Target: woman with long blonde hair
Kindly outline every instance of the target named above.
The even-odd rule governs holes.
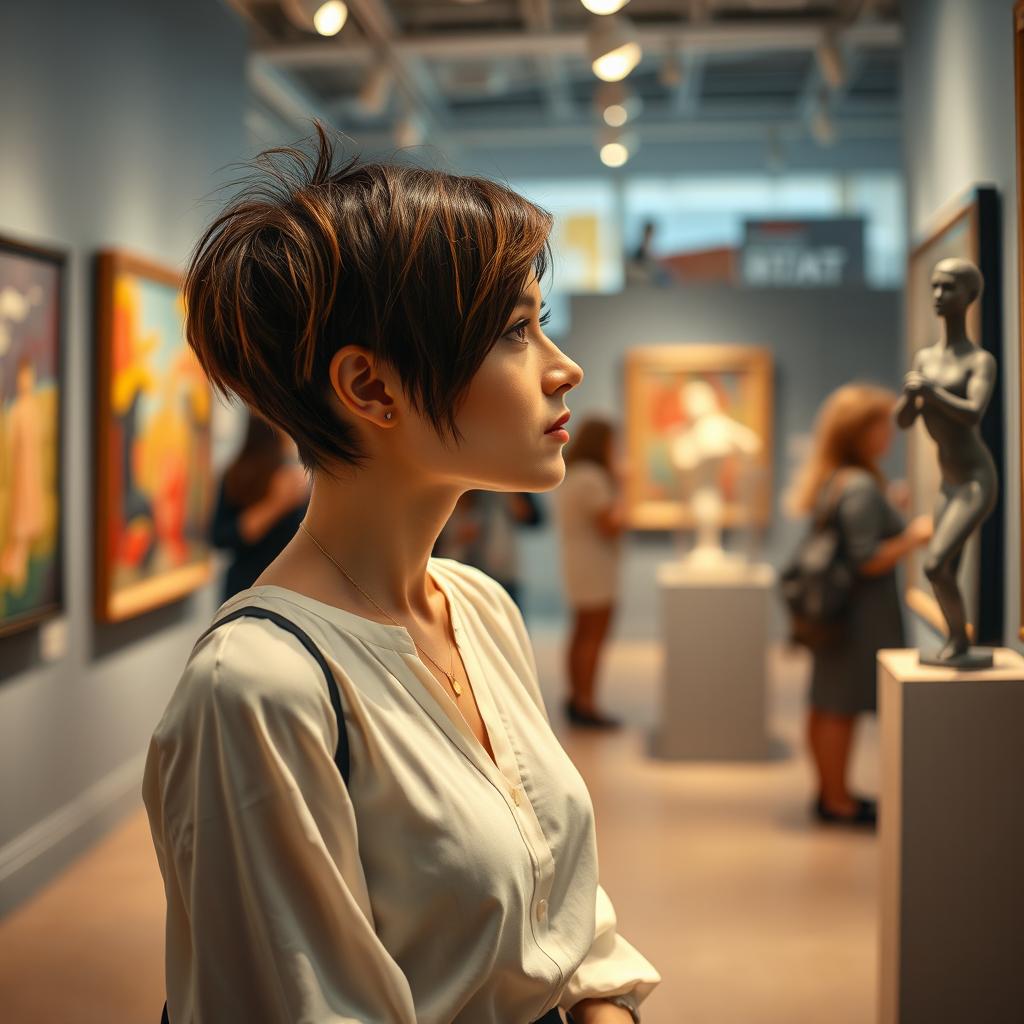
[[[903,624],[895,572],[898,562],[931,537],[931,518],[920,515],[907,525],[886,496],[886,480],[879,465],[891,446],[896,395],[881,387],[856,383],[841,387],[824,402],[817,419],[812,450],[791,495],[790,506],[795,514],[813,515],[818,522],[832,522],[841,534],[843,555],[856,572],[856,581],[838,637],[826,646],[815,649],[807,733],[819,783],[813,811],[818,820],[829,823],[873,825],[877,816],[875,802],[852,794],[847,786],[847,771],[857,715],[876,710],[875,660],[878,649],[904,646]]]

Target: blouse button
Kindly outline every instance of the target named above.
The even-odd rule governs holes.
[[[539,922],[543,922],[547,915],[548,904],[547,900],[542,898],[542,899],[538,901],[535,911],[536,917]]]

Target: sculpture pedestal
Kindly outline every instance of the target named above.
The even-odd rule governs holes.
[[[965,672],[920,665],[916,650],[882,650],[878,657],[882,775],[880,802],[881,883],[880,946],[880,1024],[935,1024],[946,1021],[993,1024],[1024,1020],[1024,805],[1024,657],[1000,647],[991,670]]]
[[[674,759],[721,759],[754,760],[767,758],[772,750],[766,732],[767,645],[775,575],[770,565],[728,564],[713,569],[699,569],[683,563],[666,563],[659,567],[664,664],[660,722],[651,744],[655,756]]]

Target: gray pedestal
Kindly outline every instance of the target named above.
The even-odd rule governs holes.
[[[775,574],[769,565],[732,565],[716,571],[691,569],[682,563],[666,563],[659,568],[663,642],[665,656],[660,721],[652,742],[652,751],[658,758],[763,760],[771,754],[766,730],[767,643]]]
[[[919,665],[916,651],[881,651],[878,660],[882,762],[881,821],[880,1024],[1003,1024],[1024,1021],[1024,659],[1009,649],[996,649],[993,669],[965,672]]]

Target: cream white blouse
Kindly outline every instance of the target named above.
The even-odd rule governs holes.
[[[142,789],[167,897],[166,964],[170,1024],[350,1024],[528,1024],[555,1006],[567,1009],[583,998],[624,994],[639,1004],[660,980],[653,966],[617,933],[614,908],[598,882],[593,810],[585,784],[550,729],[541,697],[531,645],[518,610],[502,588],[479,571],[452,561],[432,558],[428,571],[447,596],[457,642],[497,761],[493,763],[444,689],[421,662],[409,634],[276,586],[255,586],[231,598],[217,614],[251,603],[278,611],[305,630],[326,656],[340,690],[351,754],[351,774],[347,788],[334,762],[338,730],[322,670],[294,637],[266,619],[242,618],[226,624],[197,644],[151,741]]]

